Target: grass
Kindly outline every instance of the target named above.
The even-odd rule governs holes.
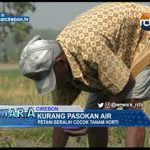
[[[0,105],[51,105],[52,103],[51,98],[51,94],[48,94],[44,96],[41,96],[38,94],[33,81],[30,80],[22,76],[17,68],[9,66],[5,65],[7,66],[0,67]],[[28,129],[0,129],[0,147],[50,147],[52,143],[52,129],[54,128],[30,128]],[[109,128],[109,142],[108,146],[111,147],[119,147],[124,146],[125,132],[125,128]],[[78,147],[87,147],[87,136],[82,136],[84,137],[75,137],[77,138],[71,137],[69,140],[67,146]],[[82,93],[76,101],[75,104],[80,104],[83,108],[85,104],[85,100],[87,97],[87,93]],[[145,147],[150,147],[150,131],[147,127],[146,132]],[[145,112],[149,113],[150,115],[150,102],[147,101],[145,105]]]
[[[50,100],[51,99],[51,95],[50,94],[45,96],[41,96],[38,94],[33,81],[25,78],[26,77],[21,76],[20,72],[17,70],[3,70],[5,71],[0,71],[0,104],[3,105],[7,104],[12,105],[16,105],[14,104],[21,105],[26,105],[33,104],[31,105],[37,104],[41,105],[43,104],[47,105],[48,104],[52,104]]]
[[[48,105],[52,104],[51,99],[51,95],[41,96],[37,93],[34,83],[31,80],[27,79],[21,75],[18,69],[13,70],[9,69],[11,70],[1,70],[0,73],[0,105]],[[22,143],[25,141],[27,141],[29,147],[30,146],[37,146],[41,144],[41,142],[43,146],[47,143],[51,143],[52,129],[53,128],[33,128],[35,129],[29,128],[31,129],[0,129],[0,138],[2,142],[0,142],[0,146],[4,147],[17,146],[24,146],[20,143]],[[30,139],[30,143],[29,141],[26,140]]]

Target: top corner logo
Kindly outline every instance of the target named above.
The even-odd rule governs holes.
[[[140,21],[140,25],[143,30],[150,31],[150,13],[145,13],[141,16]]]

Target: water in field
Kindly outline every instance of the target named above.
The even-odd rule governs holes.
[[[27,79],[21,75],[18,69],[18,66],[14,65],[0,65],[0,105],[50,105],[52,104],[51,97],[52,99],[51,94],[48,94],[44,96],[40,96],[37,92],[33,81]],[[0,147],[51,147],[52,143],[52,128],[34,128],[30,129],[0,129]],[[111,147],[124,147],[125,129],[126,128],[109,128],[109,142],[108,146]],[[67,143],[67,147],[88,147],[87,139],[87,135],[82,137],[71,137]],[[87,96],[87,93],[82,93],[76,101],[75,104],[79,104],[84,108]],[[146,128],[146,134],[145,145],[146,147],[150,147],[150,129]],[[148,112],[148,108],[150,108],[150,102],[147,101],[145,105],[145,110],[146,112],[150,114],[150,109],[149,112]]]

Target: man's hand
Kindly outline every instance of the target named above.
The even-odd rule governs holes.
[[[75,130],[68,129],[64,129],[64,132],[69,136],[74,136],[72,137],[77,136],[82,136],[86,134],[87,134],[87,132],[88,128],[80,127],[82,128],[79,128]]]

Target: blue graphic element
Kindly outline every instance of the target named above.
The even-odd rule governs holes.
[[[8,15],[5,13],[0,13],[0,17],[6,17]]]
[[[150,19],[148,20],[140,20],[140,24],[142,29],[148,31],[150,31]]]
[[[29,22],[29,17],[27,16],[11,16],[7,14],[2,12],[1,14],[0,12],[0,22]]]
[[[30,106],[29,109],[20,108],[18,109],[11,108],[7,109],[4,109],[0,108],[0,128],[23,128],[44,127],[150,127],[150,119],[143,111],[139,110],[86,110],[83,112],[57,112],[59,111],[53,112],[47,112],[33,111],[37,109],[33,109],[36,108]]]

